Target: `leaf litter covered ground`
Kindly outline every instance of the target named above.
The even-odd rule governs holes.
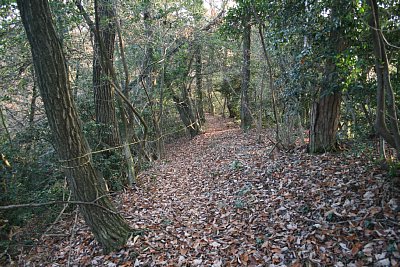
[[[272,151],[273,145],[267,141],[257,144],[255,132],[243,133],[231,121],[209,116],[205,133],[191,140],[181,139],[169,145],[166,160],[154,163],[153,167],[140,175],[137,187],[115,197],[117,204],[134,229],[139,230],[142,234],[131,239],[125,248],[105,256],[80,218],[63,220],[55,228],[59,234],[44,236],[32,250],[21,257],[20,265],[36,266],[214,266],[399,266],[400,254],[399,196],[398,191],[386,174],[369,161],[370,156],[361,154],[357,156],[348,153],[316,155],[310,155],[301,150],[288,153]]]

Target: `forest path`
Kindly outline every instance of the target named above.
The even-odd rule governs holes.
[[[233,256],[229,259],[237,262],[235,257],[255,249],[256,243],[256,237],[254,232],[258,227],[253,214],[254,210],[249,209],[247,199],[255,180],[262,178],[260,166],[261,159],[267,148],[264,144],[256,144],[254,136],[243,134],[239,128],[231,120],[218,117],[207,116],[207,122],[204,133],[186,142],[179,141],[167,147],[167,159],[142,175],[140,180],[147,182],[147,192],[141,195],[134,195],[134,227],[152,229],[146,237],[145,246],[147,241],[151,252],[162,252],[159,255],[146,252],[143,256],[152,258],[141,260],[145,262],[154,262],[162,265],[169,263],[173,265],[186,262],[191,265],[202,264],[206,266],[222,264],[223,260],[217,253],[219,249]],[[253,243],[243,242],[249,237],[253,238]],[[166,252],[170,250],[175,251],[169,256]],[[205,255],[212,256],[206,260]],[[216,254],[214,258],[211,254]]]
[[[256,266],[333,266],[356,265],[398,266],[400,259],[399,195],[382,173],[369,159],[369,153],[356,155],[350,153],[309,155],[301,149],[286,153],[275,154],[272,159],[268,156],[273,146],[267,141],[257,144],[255,130],[245,134],[231,120],[208,116],[204,133],[192,139],[182,138],[167,146],[167,159],[155,162],[151,168],[140,174],[137,187],[118,195],[115,199],[122,213],[126,216],[133,228],[143,231],[143,235],[135,237],[120,251],[104,255],[81,219],[74,224],[72,220],[62,222],[59,228],[71,234],[63,238],[46,237],[31,253],[30,261],[50,266],[68,265],[85,266]]]

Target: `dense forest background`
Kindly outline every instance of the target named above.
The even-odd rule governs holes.
[[[270,153],[302,151],[310,154],[342,153],[367,156],[391,178],[387,183],[395,185],[399,175],[400,141],[399,121],[400,67],[400,4],[399,0],[363,1],[327,0],[275,1],[151,0],[129,1],[102,0],[62,1],[1,1],[0,12],[0,205],[0,257],[5,263],[17,255],[19,246],[31,246],[62,213],[71,212],[76,204],[80,204],[83,216],[96,238],[107,252],[125,244],[131,232],[124,220],[116,211],[111,200],[114,193],[137,185],[140,174],[167,158],[166,146],[185,136],[190,152],[189,140],[204,133],[206,119],[216,115],[232,119],[230,127],[240,126],[243,132],[261,142],[266,138],[272,145]],[[119,234],[107,233],[110,228]],[[100,215],[109,210],[109,216]]]

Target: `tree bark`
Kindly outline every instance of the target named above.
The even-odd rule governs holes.
[[[36,81],[34,81],[32,91],[32,96],[30,104],[30,110],[28,119],[29,123],[29,126],[32,127],[34,126],[34,120],[36,112],[37,106],[36,102],[38,97],[37,87],[36,85]],[[35,77],[34,78],[35,80]]]
[[[243,34],[243,61],[242,74],[241,97],[241,104],[240,111],[241,123],[241,127],[244,131],[250,128],[252,124],[252,116],[250,110],[248,93],[250,85],[250,55],[251,39],[251,35],[250,12],[246,12],[246,14],[243,19],[243,27],[244,25]]]
[[[203,91],[202,66],[201,45],[197,44],[195,53],[195,57],[196,79],[196,100],[197,116],[200,123],[203,124],[205,123],[204,105],[203,100]]]
[[[386,52],[385,44],[380,27],[378,10],[378,6],[376,0],[368,0],[368,3],[371,9],[371,14],[369,22],[373,43],[375,59],[375,70],[377,77],[377,113],[375,123],[375,128],[378,134],[391,146],[397,150],[397,158],[400,158],[400,134],[396,108],[394,94],[390,79],[389,67],[389,63]],[[388,128],[386,122],[386,114],[387,112],[390,123],[390,131]],[[386,95],[386,102],[385,99],[385,93]]]
[[[208,107],[208,111],[213,117],[215,114],[215,108],[213,102],[212,96],[213,90],[212,78],[208,76],[206,80],[207,82],[207,95]]]
[[[125,158],[125,162],[127,169],[127,185],[131,186],[135,183],[136,177],[135,164],[129,143],[130,143],[131,138],[133,130],[132,124],[133,116],[132,112],[128,112],[124,107],[123,103],[120,98],[118,102],[119,114],[120,118],[122,122],[121,132],[121,140],[123,147],[123,154]],[[124,82],[123,92],[127,98],[128,96],[128,88],[130,81],[130,77],[126,60],[125,53],[125,48],[120,25],[118,18],[116,18],[115,22],[118,39],[121,60],[123,67],[125,77]]]
[[[160,102],[159,110],[156,109],[155,100],[155,88],[153,73],[154,47],[153,39],[152,18],[151,1],[144,1],[143,17],[144,29],[146,39],[146,43],[144,53],[144,59],[142,65],[142,74],[140,75],[141,83],[145,91],[148,101],[150,107],[152,120],[154,129],[157,148],[157,155],[153,154],[152,158],[162,158],[164,154],[164,144],[163,131],[160,125],[163,110],[162,105],[163,92],[162,91],[164,87],[160,86]],[[160,84],[164,83],[161,80]],[[164,47],[163,49],[162,49],[164,54]]]
[[[142,70],[141,79],[144,83],[146,88],[152,93],[153,83],[153,79],[152,75],[153,69],[152,63],[153,59],[153,44],[152,40],[153,36],[153,32],[151,24],[151,1],[144,1],[143,20],[144,24],[144,28],[146,40],[146,44],[144,50],[144,59],[142,65]]]
[[[115,22],[116,16],[113,0],[97,0],[95,3],[95,25],[98,35],[94,35],[93,68],[93,84],[96,122],[99,126],[99,135],[102,142],[111,147],[120,146],[120,139],[116,115],[115,102],[115,95],[114,90],[110,82],[111,78],[111,70],[109,68],[108,64],[102,64],[102,56],[106,56],[111,65],[113,63],[114,55],[116,28]],[[104,52],[100,50],[104,48]]]
[[[197,135],[201,132],[200,128],[200,124],[196,118],[195,112],[196,108],[193,106],[193,102],[191,96],[190,88],[192,80],[188,81],[187,80],[192,67],[194,56],[195,55],[191,55],[187,60],[187,66],[186,70],[182,74],[182,81],[180,85],[181,90],[181,94],[177,95],[172,88],[170,81],[166,82],[166,86],[169,90],[171,94],[176,107],[180,117],[187,130],[188,130],[192,138]]]
[[[79,117],[71,93],[65,57],[54,27],[48,1],[44,0],[17,0],[22,20],[30,45],[39,88],[44,104],[50,127],[53,134],[53,141],[68,180],[69,186],[76,201],[93,202],[99,205],[80,205],[80,211],[93,233],[96,239],[103,247],[106,252],[113,250],[124,245],[129,237],[131,230],[129,226],[122,216],[116,212],[113,204],[108,196],[104,180],[100,173],[95,170],[92,164],[91,153],[87,142],[83,134]]]
[[[334,92],[334,93],[323,96],[320,97],[318,101],[313,103],[311,114],[310,142],[310,153],[321,153],[329,151],[332,151],[336,149],[336,135],[338,127],[341,96],[341,92]]]
[[[207,75],[206,79],[206,83],[207,101],[207,105],[208,111],[213,117],[215,114],[215,108],[213,102],[212,93],[213,95],[213,74],[209,74],[211,75]],[[211,48],[210,54],[208,58],[208,63],[210,66],[211,62],[214,62],[215,57],[214,53],[215,47],[213,46],[209,47]]]
[[[326,60],[321,90],[317,100],[314,101],[311,112],[310,139],[309,149],[311,153],[321,153],[336,150],[337,146],[336,136],[340,117],[341,96],[340,79],[334,57],[342,52],[345,47],[341,26],[335,26],[340,17],[340,12],[347,12],[346,7],[349,5],[340,1],[343,5],[340,6],[340,3],[336,3],[332,8],[332,13],[331,22],[334,28],[332,30],[330,34],[331,53]]]
[[[192,138],[199,134],[200,134],[200,128],[193,111],[192,104],[190,99],[189,96],[185,95],[181,98],[175,95],[173,95],[173,99],[174,101],[179,114],[182,121],[189,132]],[[188,89],[184,88],[182,89],[185,91]]]

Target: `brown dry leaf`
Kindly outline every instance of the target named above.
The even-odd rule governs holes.
[[[248,264],[249,259],[249,255],[246,253],[244,253],[239,256],[241,263],[245,266],[249,265]]]
[[[272,162],[267,156],[274,145],[266,139],[257,144],[256,132],[250,131],[245,134],[236,127],[225,128],[228,120],[209,116],[205,133],[190,140],[185,138],[174,141],[167,145],[166,159],[155,162],[151,168],[141,173],[136,187],[114,197],[123,215],[127,216],[133,228],[144,231],[142,236],[137,236],[122,250],[102,256],[102,251],[80,218],[75,228],[77,232],[69,238],[56,239],[45,237],[30,254],[21,256],[24,265],[36,266],[54,264],[62,265],[81,266],[87,264],[95,266],[122,266],[131,263],[135,266],[235,266],[269,266],[273,264],[289,266],[332,266],[340,261],[353,266],[370,266],[376,263],[387,264],[388,259],[393,267],[400,262],[399,245],[400,228],[398,223],[399,213],[398,191],[385,182],[386,175],[370,161],[371,155],[355,155],[347,152],[331,154],[313,155],[305,153],[303,149],[295,149],[289,153],[281,150]],[[74,222],[73,218],[65,218],[56,225],[60,232],[70,235]],[[272,135],[266,130],[264,135]]]
[[[358,253],[363,246],[361,243],[356,243],[352,248],[351,250],[351,254],[354,256]]]

